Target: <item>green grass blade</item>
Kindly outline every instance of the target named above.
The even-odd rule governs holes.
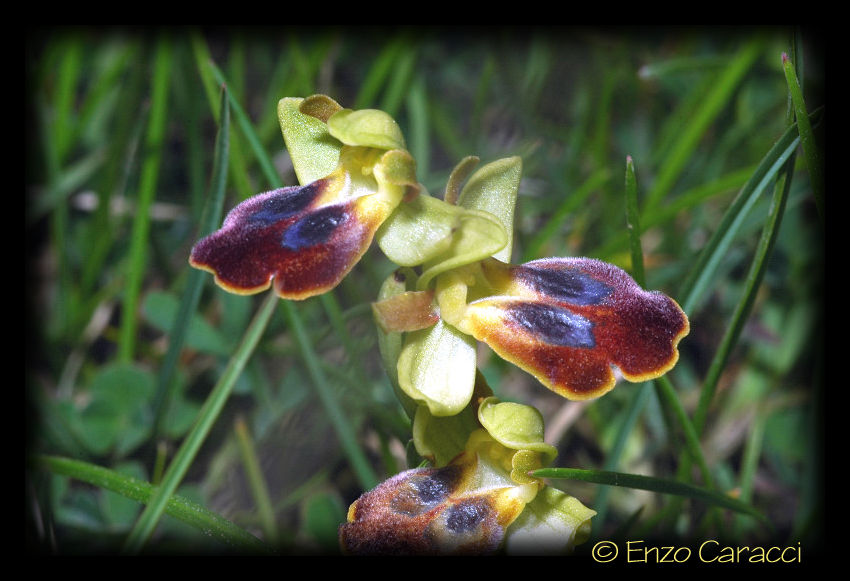
[[[540,478],[577,480],[599,484],[651,491],[662,494],[671,495],[699,500],[709,505],[728,509],[757,518],[765,524],[769,524],[765,516],[748,504],[727,495],[703,488],[672,480],[652,477],[641,475],[607,471],[566,468],[545,468],[531,472],[532,476]]]
[[[540,257],[544,246],[556,235],[566,219],[585,201],[608,181],[610,173],[606,168],[594,173],[569,195],[567,195],[536,235],[527,243],[523,255],[523,263]]]
[[[232,93],[228,92],[230,104],[237,123],[244,137],[247,141],[256,158],[267,181],[274,187],[281,187],[281,180],[271,160],[263,148],[247,114]],[[207,65],[212,72],[213,76],[218,83],[223,86],[228,85],[223,74],[220,70],[213,62],[209,62]]]
[[[699,207],[699,205],[716,196],[740,190],[756,170],[756,166],[752,165],[731,172],[709,182],[695,186],[664,205],[655,209],[648,215],[641,215],[641,235],[652,228],[663,225],[674,218],[681,212]],[[626,244],[630,232],[621,231],[611,236],[600,248],[597,252],[599,257],[611,256]]]
[[[142,503],[148,503],[157,490],[155,486],[87,462],[56,456],[38,456],[35,460],[40,467],[56,474],[76,479]],[[179,496],[171,496],[165,507],[165,513],[190,525],[232,547],[253,552],[270,552],[270,548],[248,532],[231,522],[195,503]]]
[[[674,146],[670,149],[671,153],[663,163],[654,184],[647,197],[645,208],[655,208],[671,189],[687,165],[703,136],[722,110],[730,101],[737,87],[759,54],[762,44],[761,39],[755,39],[740,49],[721,73],[701,105],[689,120]]]
[[[618,428],[614,443],[610,451],[606,455],[603,467],[609,471],[614,470],[619,464],[629,438],[633,431],[641,414],[645,408],[651,394],[651,390],[648,382],[640,385],[629,403],[625,419],[621,423]],[[597,522],[604,523],[607,516],[611,490],[607,487],[599,490],[594,503],[594,508],[597,512]]]
[[[165,473],[160,485],[126,539],[124,548],[127,553],[138,553],[152,534],[171,496],[176,490],[195,458],[200,448],[227,400],[238,378],[254,351],[277,305],[290,303],[281,301],[273,292],[269,292],[256,315],[246,331],[242,341],[230,360],[226,369],[207,398],[199,413],[196,421]]]
[[[306,364],[315,388],[330,418],[344,450],[363,488],[372,488],[378,481],[364,452],[359,445],[355,432],[347,416],[343,411],[331,390],[308,336],[305,331],[300,317],[290,301],[283,301],[282,307],[288,323],[294,335],[302,357]],[[272,187],[281,187],[282,183],[271,161],[253,130],[251,123],[241,106],[231,96],[230,104],[239,125],[264,171],[264,175]],[[214,64],[209,63],[215,77],[222,85],[227,83],[221,72]],[[331,292],[322,301],[335,301]],[[351,351],[348,356],[353,360],[358,356]],[[333,317],[333,311],[328,316]]]
[[[54,144],[58,161],[62,162],[65,158],[74,141],[75,130],[75,124],[72,120],[76,97],[76,89],[81,77],[82,45],[82,37],[78,35],[69,35],[62,44],[56,99],[54,103],[55,114],[52,125]]]
[[[245,419],[240,416],[236,421],[235,428],[236,438],[239,445],[240,455],[249,485],[266,539],[272,546],[276,545],[279,535],[267,485],[261,469],[259,459]]]
[[[122,319],[118,349],[118,359],[129,363],[134,357],[137,336],[138,320],[137,314],[140,292],[146,265],[146,257],[150,226],[150,209],[155,195],[162,156],[162,147],[165,133],[168,90],[170,82],[171,54],[170,41],[163,38],[158,41],[154,58],[150,117],[145,143],[147,150],[147,155],[142,166],[137,205],[133,224],[131,244],[129,252],[127,281],[122,306]]]
[[[365,489],[371,489],[379,482],[364,452],[359,445],[357,435],[341,406],[334,394],[317,357],[301,320],[291,301],[282,301],[282,307],[289,327],[299,348],[302,358],[306,365],[314,387],[337,434],[340,443],[353,470],[361,486]]]
[[[790,188],[792,166],[793,168],[793,156],[782,162],[786,163],[787,177],[776,184],[772,205],[747,277],[745,283],[744,291],[710,366],[703,384],[697,409],[694,415],[694,424],[698,432],[702,431],[708,413],[708,409],[714,395],[720,375],[725,368],[730,354],[752,309],[757,293],[767,267],[767,263],[778,235]]]
[[[803,151],[809,172],[813,194],[818,212],[822,223],[824,220],[824,185],[822,159],[813,134],[811,123],[808,116],[801,88],[793,64],[784,52],[782,58],[784,72],[793,104]]]
[[[155,438],[159,437],[171,397],[172,380],[178,359],[183,346],[191,318],[196,309],[206,277],[203,271],[191,268],[189,272],[177,315],[170,333],[168,349],[159,370],[157,391],[154,401],[155,418],[153,434]],[[220,99],[219,130],[215,146],[214,163],[209,195],[204,210],[199,231],[199,237],[206,236],[217,228],[221,218],[227,180],[230,122],[227,90],[223,86]]]
[[[637,185],[633,160],[629,155],[627,159],[625,179],[626,207],[626,220],[630,243],[632,276],[641,287],[646,286],[643,256],[640,238],[641,229],[637,198]]]
[[[392,69],[394,63],[405,46],[403,37],[394,37],[385,47],[374,61],[365,76],[353,105],[354,110],[375,106],[378,95]]]
[[[799,143],[799,138],[796,134],[796,128],[791,127],[785,132],[760,162],[755,172],[742,189],[725,214],[718,228],[703,249],[679,292],[683,309],[687,313],[691,313],[700,297],[713,282],[714,275],[721,261],[725,257],[734,238],[752,207],[765,189],[770,185],[785,162],[793,153]]]

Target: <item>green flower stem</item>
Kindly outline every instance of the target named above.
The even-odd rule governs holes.
[[[803,151],[809,172],[813,195],[821,221],[824,222],[824,181],[822,173],[822,159],[813,134],[811,123],[808,116],[801,88],[792,62],[784,52],[782,58],[784,72],[793,104]]]
[[[154,402],[155,417],[153,434],[156,439],[161,433],[165,416],[172,395],[170,387],[177,361],[187,333],[191,316],[195,312],[206,277],[204,272],[197,269],[190,269],[178,312],[169,337],[169,345],[158,375],[158,384]],[[204,208],[198,237],[205,236],[216,229],[221,217],[227,180],[230,119],[226,86],[222,88],[220,100],[219,129],[215,147],[213,175],[211,180],[210,193]]]
[[[748,504],[726,495],[703,488],[676,481],[634,474],[606,471],[566,468],[544,468],[530,472],[530,475],[538,478],[579,480],[599,484],[637,489],[695,499],[706,503],[710,505],[725,508],[757,518],[765,524],[770,524],[765,516]]]
[[[152,485],[93,464],[67,458],[52,456],[39,456],[35,459],[37,464],[53,473],[73,478],[119,494],[127,498],[143,503],[149,502],[158,489]],[[193,502],[178,496],[171,496],[165,506],[165,513],[180,520],[233,547],[256,552],[268,552],[270,548],[248,532],[231,522]]]
[[[155,195],[162,156],[162,146],[165,134],[168,92],[171,76],[171,46],[168,39],[162,37],[157,43],[154,63],[150,117],[145,143],[147,154],[141,170],[138,199],[132,231],[131,245],[129,252],[127,280],[122,305],[122,321],[118,346],[118,360],[126,362],[132,361],[135,350],[138,323],[137,312],[141,287],[145,270],[147,244],[149,243],[150,217],[150,209]]]
[[[126,539],[124,550],[129,553],[138,553],[152,533],[166,506],[167,502],[185,475],[229,396],[235,383],[254,351],[275,309],[278,304],[291,305],[285,301],[281,302],[273,292],[269,292],[256,315],[246,331],[243,340],[232,357],[227,367],[202,407],[195,424],[178,451],[166,472],[160,485]]]
[[[274,547],[277,543],[279,536],[271,500],[251,436],[250,432],[244,418],[240,416],[236,421],[234,430],[241,453],[241,457],[251,492],[255,502],[266,541]]]

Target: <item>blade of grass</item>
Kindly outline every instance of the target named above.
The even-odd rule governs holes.
[[[358,438],[346,414],[332,391],[310,342],[301,320],[291,301],[282,301],[282,307],[289,328],[293,334],[309,373],[314,387],[337,434],[339,441],[354,472],[361,486],[365,489],[372,489],[378,481],[364,452],[360,447]]]
[[[637,197],[637,185],[632,156],[627,156],[625,180],[626,216],[627,229],[630,241],[631,263],[632,276],[641,287],[645,286],[645,277],[644,264],[640,236],[642,232],[640,222]]]
[[[245,420],[241,416],[236,419],[235,429],[236,437],[239,447],[243,464],[251,492],[253,496],[267,542],[273,546],[277,544],[279,535],[269,494],[256,452],[255,447]]]
[[[674,146],[670,149],[671,153],[661,165],[659,173],[647,197],[645,209],[654,209],[669,192],[682,173],[700,141],[718,115],[730,101],[736,88],[756,59],[761,49],[762,43],[761,39],[757,38],[743,46],[723,70],[702,103],[689,120]]]
[[[282,186],[281,180],[271,160],[259,140],[247,114],[233,94],[228,92],[229,103],[237,124],[253,153],[267,182],[276,188]],[[220,86],[226,86],[227,82],[222,72],[213,62],[209,61],[206,66],[211,70],[213,77]]]
[[[246,330],[241,343],[231,358],[226,369],[204,403],[190,432],[185,439],[165,473],[162,482],[135,524],[125,542],[124,551],[131,554],[139,552],[152,534],[170,498],[185,475],[227,400],[237,380],[254,351],[277,305],[281,304],[288,305],[287,301],[281,302],[273,292],[269,292],[254,318]]]
[[[695,208],[707,200],[716,196],[739,190],[754,173],[757,166],[753,165],[733,171],[707,183],[696,186],[683,193],[663,206],[655,209],[652,213],[641,217],[641,235],[650,229],[664,224],[685,210]],[[603,257],[613,256],[626,243],[630,233],[626,231],[621,231],[609,239],[597,252],[598,256]]]
[[[341,445],[361,485],[366,489],[374,487],[378,481],[363,450],[359,446],[354,429],[331,390],[314,351],[308,335],[304,330],[302,321],[291,301],[282,301],[282,307],[288,324],[294,335],[302,358],[306,364],[315,388],[338,436]],[[230,105],[241,129],[250,144],[268,182],[274,188],[281,187],[282,183],[270,159],[258,139],[244,110],[230,95]],[[221,72],[213,63],[208,63],[216,79],[224,85],[226,82]],[[327,298],[322,301],[335,301],[332,293],[326,293]],[[350,351],[349,356],[352,360],[358,355]],[[328,316],[333,317],[333,311]]]
[[[809,172],[813,195],[821,222],[824,222],[824,186],[821,156],[815,140],[802,92],[793,64],[786,53],[782,53],[782,59],[784,72],[793,104],[803,151]]]
[[[555,210],[551,217],[538,232],[525,246],[523,262],[529,261],[542,255],[542,248],[558,231],[562,226],[566,218],[604,184],[610,178],[610,172],[605,168],[594,173],[586,180],[571,194],[565,197],[563,201]]]
[[[137,313],[140,292],[146,264],[146,251],[149,240],[150,218],[150,210],[156,190],[162,154],[166,122],[166,115],[171,63],[171,44],[167,38],[160,38],[157,42],[154,58],[150,117],[145,144],[147,154],[142,167],[139,188],[138,199],[132,231],[131,245],[128,255],[128,272],[122,306],[122,317],[118,347],[118,359],[127,363],[134,358],[137,335],[138,320]]]
[[[196,309],[206,277],[203,271],[190,268],[178,311],[169,336],[168,349],[159,370],[158,383],[153,406],[155,417],[153,435],[155,439],[160,437],[168,405],[172,398],[171,388],[174,371],[185,340],[191,318]],[[215,146],[214,162],[209,194],[204,209],[199,230],[199,237],[206,236],[217,228],[221,217],[227,181],[230,123],[227,88],[222,86],[220,99],[219,128]]]
[[[74,141],[74,127],[72,111],[75,105],[76,97],[76,89],[79,82],[82,68],[82,37],[75,34],[66,36],[61,51],[62,56],[59,67],[56,96],[54,103],[54,114],[51,125],[57,159],[61,163],[65,158]]]
[[[665,408],[665,417],[675,418],[686,436],[686,444],[691,456],[698,464],[707,486],[712,487],[712,480],[693,426],[667,377],[663,377],[651,383],[655,387],[659,400]],[[640,236],[641,229],[637,199],[637,185],[632,157],[628,156],[625,179],[626,215],[630,241],[633,276],[638,284],[645,287],[645,278],[643,264],[643,257]],[[625,421],[621,424],[611,451],[606,457],[604,467],[608,470],[614,469],[618,464],[627,440],[647,402],[650,394],[650,384],[645,383],[641,385],[631,401]],[[604,522],[607,512],[610,489],[606,487],[600,490],[594,507],[597,511],[598,522]],[[674,426],[670,425],[670,432],[673,433]]]
[[[761,161],[755,171],[730,206],[717,229],[700,253],[694,266],[683,284],[678,295],[682,297],[681,305],[686,313],[692,313],[698,300],[713,281],[714,274],[720,262],[727,254],[730,245],[750,210],[765,189],[770,185],[785,162],[792,154],[800,142],[795,127],[790,127],[776,142]]]
[[[694,425],[699,433],[704,427],[709,407],[714,395],[720,375],[725,368],[730,354],[739,337],[744,324],[749,316],[762,280],[779,231],[790,188],[794,160],[792,156],[784,161],[786,165],[787,177],[776,184],[774,195],[769,213],[745,283],[744,292],[737,306],[710,366],[703,384],[697,409],[694,415]]]
[[[375,102],[379,93],[391,71],[394,63],[399,57],[404,45],[404,37],[396,36],[389,42],[374,61],[365,76],[353,105],[354,110],[368,107]]]
[[[678,481],[663,479],[641,475],[607,471],[569,468],[546,468],[533,471],[529,474],[537,478],[578,480],[599,484],[651,491],[657,493],[695,499],[704,502],[709,505],[729,509],[756,518],[765,524],[770,524],[764,515],[748,504],[724,494]]]
[[[408,148],[416,162],[418,176],[427,176],[430,171],[430,155],[431,149],[429,128],[428,101],[427,89],[422,75],[417,75],[413,81],[406,100],[406,107],[409,118],[409,127],[407,133]]]
[[[142,503],[147,503],[154,495],[157,488],[152,485],[93,464],[72,459],[54,456],[40,456],[35,459],[38,466],[53,473],[76,479]],[[165,507],[165,513],[194,527],[230,546],[256,552],[270,552],[269,547],[248,532],[231,522],[195,503],[179,496],[171,496]]]

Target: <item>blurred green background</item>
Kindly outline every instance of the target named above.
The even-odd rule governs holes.
[[[682,287],[734,199],[787,126],[788,92],[780,54],[795,56],[809,112],[823,104],[824,71],[818,30],[774,28],[447,28],[337,28],[133,29],[45,28],[28,34],[26,52],[27,451],[82,460],[156,483],[233,353],[262,297],[232,296],[215,287],[209,275],[170,378],[162,385],[161,373],[189,273],[187,260],[210,190],[221,97],[213,62],[245,117],[232,108],[225,208],[273,186],[253,147],[263,148],[282,184],[297,184],[275,116],[279,98],[325,93],[346,107],[383,109],[399,120],[426,189],[439,196],[454,165],[467,154],[489,161],[519,154],[523,159],[513,262],[548,256],[591,256],[631,269],[624,197],[625,158],[632,156],[637,177],[647,284],[683,302]],[[718,489],[751,502],[773,526],[729,513],[710,521],[699,503],[679,505],[665,495],[565,481],[556,484],[605,514],[594,520],[594,537],[730,538],[735,542],[819,545],[822,492],[819,395],[822,362],[823,223],[818,217],[805,160],[797,155],[780,232],[750,314],[721,374],[700,443]],[[311,374],[286,318],[278,311],[177,492],[289,553],[336,553],[336,528],[363,489],[317,395]],[[329,298],[313,298],[295,305],[330,390],[356,431],[358,443],[378,480],[407,468],[408,422],[381,367],[369,304],[394,266],[374,247]],[[568,403],[482,347],[478,363],[498,397],[533,404],[545,414],[548,441],[560,449],[555,466],[606,469],[675,479],[683,453],[681,439],[653,391],[635,412],[636,385],[624,384],[594,403]],[[36,550],[69,554],[117,551],[141,510],[139,502],[28,463],[25,498],[28,543]],[[689,294],[690,335],[681,343],[681,360],[669,377],[684,408],[692,415],[710,363],[738,305],[771,203],[772,185],[741,215],[738,230],[698,293]],[[219,550],[214,540],[179,520],[166,516],[148,546],[153,551],[197,553]],[[617,435],[632,412],[637,421],[621,441]]]

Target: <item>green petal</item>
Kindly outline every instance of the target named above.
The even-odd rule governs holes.
[[[432,259],[446,251],[451,243],[452,231],[456,224],[457,212],[452,211],[453,207],[424,193],[422,193],[409,202],[401,203],[394,213],[386,220],[375,236],[381,249],[392,262],[402,266],[416,266]]]
[[[477,370],[475,380],[474,391],[470,402],[460,413],[450,416],[434,416],[425,405],[418,406],[412,426],[413,442],[419,455],[430,460],[437,466],[444,466],[465,450],[471,434],[480,428],[477,412],[478,408],[478,402],[492,396],[492,391],[481,373]]]
[[[371,147],[390,150],[397,149],[406,149],[403,135],[401,129],[392,117],[383,111],[371,109],[356,110],[342,109],[331,116],[327,123],[329,133],[346,145]]]
[[[430,460],[437,466],[444,466],[463,451],[470,434],[479,427],[475,412],[474,406],[468,406],[459,413],[451,416],[434,416],[426,405],[419,405],[414,418],[412,434],[415,447],[419,455]]]
[[[544,455],[546,464],[550,463],[557,454],[557,450],[552,446],[544,442],[544,424],[542,416],[536,408],[526,405],[510,402],[500,402],[496,397],[490,397],[482,402],[478,411],[478,418],[482,425],[496,441],[509,448],[516,450],[530,450]]]
[[[436,416],[445,416],[457,414],[468,404],[471,398],[475,381],[476,363],[476,340],[439,320],[433,327],[408,334],[398,362],[398,379],[401,389],[412,398],[427,405],[431,413]]]
[[[343,144],[331,135],[326,124],[318,118],[301,112],[299,107],[305,100],[301,98],[284,98],[278,102],[278,117],[285,143],[291,158],[296,175],[301,185],[306,185],[330,174],[337,167],[341,149]]]
[[[492,256],[503,262],[510,262],[512,249],[512,239],[514,215],[518,190],[522,172],[522,162],[520,157],[510,157],[487,164],[473,174],[461,191],[458,202],[459,206],[486,212],[498,218],[507,234],[506,245]]]
[[[507,554],[546,555],[564,554],[571,552],[575,546],[587,540],[590,533],[590,519],[597,513],[586,507],[577,499],[547,485],[540,491],[508,529],[506,537],[506,550]]]
[[[486,212],[474,210],[463,210],[458,215],[457,227],[452,234],[450,243],[446,251],[431,261],[425,264],[425,269],[420,277],[418,284],[420,289],[426,288],[429,282],[436,276],[451,269],[480,261],[493,255],[505,246],[509,236],[497,218]]]
[[[424,290],[433,277],[447,270],[476,262],[492,255],[504,247],[508,240],[508,235],[498,218],[487,212],[456,206],[422,193],[409,202],[401,203],[394,213],[386,220],[376,235],[377,242],[389,259],[402,266],[414,266],[424,264],[426,268],[419,280],[418,289]]]

